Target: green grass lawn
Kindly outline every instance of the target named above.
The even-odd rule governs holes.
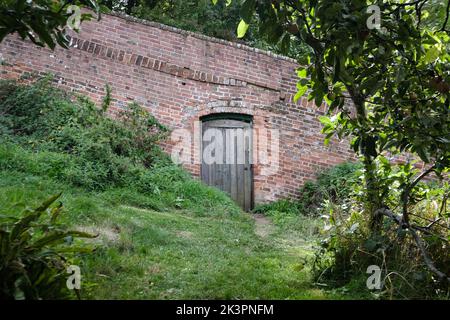
[[[63,191],[62,201],[65,206],[64,222],[68,222],[72,227],[99,234],[98,238],[89,241],[97,248],[94,253],[82,259],[82,298],[97,299],[309,299],[346,298],[340,293],[323,290],[312,284],[310,273],[310,263],[317,225],[317,221],[303,217],[288,223],[269,223],[256,225],[250,214],[233,210],[229,213],[211,211],[207,213],[188,209],[156,211],[138,207],[135,202],[129,203],[125,200],[115,201],[117,194],[127,191],[118,189],[99,193],[93,193],[60,184],[54,181],[18,172],[0,171],[0,214],[10,212],[13,206],[19,206],[23,203],[37,205],[50,195]]]

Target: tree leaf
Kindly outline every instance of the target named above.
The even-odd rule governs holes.
[[[307,70],[305,69],[300,69],[302,70],[298,70],[297,73],[298,77],[302,78],[306,78],[307,76]]]
[[[241,20],[237,28],[237,34],[238,38],[243,38],[245,35],[249,27],[249,23],[248,25],[244,20]]]
[[[298,90],[295,96],[294,97],[294,102],[296,102],[304,95],[308,88],[307,85],[302,85],[299,81],[297,84],[297,88]]]

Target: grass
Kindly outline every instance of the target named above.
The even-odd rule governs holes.
[[[83,269],[83,298],[96,299],[310,299],[382,298],[371,294],[366,288],[367,253],[357,249],[365,246],[365,239],[352,228],[366,221],[359,208],[359,199],[352,196],[358,181],[360,163],[344,163],[319,173],[315,182],[308,182],[300,189],[300,199],[286,199],[258,206],[253,217],[241,211],[231,199],[217,189],[208,187],[193,178],[162,151],[158,144],[168,135],[168,130],[143,108],[134,103],[127,106],[113,119],[107,115],[110,98],[108,91],[100,108],[85,97],[67,93],[51,86],[51,76],[29,85],[0,80],[0,215],[20,212],[21,207],[38,205],[50,196],[63,192],[62,200],[66,211],[62,222],[73,228],[99,235],[91,244],[96,253],[76,258],[75,262]],[[437,188],[422,208],[432,213],[436,198],[444,198],[445,188]],[[409,273],[411,251],[407,250],[392,268],[397,273],[399,267]],[[328,234],[321,234],[320,214],[334,218]],[[423,289],[422,282],[413,278],[423,278],[421,262],[417,260],[417,272],[410,279]],[[434,250],[446,267],[446,247],[441,245]],[[0,281],[17,286],[17,279],[8,282],[3,277]],[[434,284],[429,287],[430,297],[436,293]],[[357,209],[348,216],[349,204]],[[405,296],[422,297],[422,291],[414,294]],[[41,279],[40,269],[34,269],[38,275],[35,279]],[[395,231],[390,239],[398,239]],[[436,242],[431,238],[429,244],[435,246]],[[337,221],[337,215],[346,220]],[[64,280],[60,285],[65,289]]]
[[[93,299],[307,299],[346,298],[351,297],[340,292],[326,291],[312,284],[309,264],[312,253],[311,245],[315,236],[304,232],[305,229],[314,230],[317,222],[308,218],[297,217],[296,225],[290,222],[292,232],[288,232],[286,226],[278,223],[271,225],[271,231],[265,238],[255,234],[255,222],[249,214],[234,210],[230,213],[212,211],[207,215],[199,211],[187,209],[170,209],[159,211],[138,207],[134,201],[110,201],[122,191],[118,189],[96,193],[65,186],[50,179],[12,171],[0,171],[0,203],[4,204],[0,212],[5,214],[9,207],[23,203],[36,205],[48,196],[62,190],[63,194],[62,201],[66,208],[63,220],[73,227],[100,234],[98,238],[91,240],[97,249],[93,255],[85,256],[81,261],[83,280],[82,294],[84,298]]]
[[[77,260],[82,272],[82,297],[90,299],[298,299],[353,298],[346,293],[324,290],[312,282],[311,263],[320,223],[313,215],[302,215],[299,210],[310,210],[310,205],[294,206],[288,200],[260,208],[265,215],[252,216],[241,211],[232,200],[219,190],[205,186],[172,162],[157,146],[167,132],[150,114],[136,104],[129,105],[116,120],[106,117],[107,103],[99,108],[84,97],[73,97],[51,86],[48,78],[29,86],[0,81],[0,194],[0,215],[19,211],[18,207],[37,206],[50,196],[61,192],[65,213],[59,221],[73,228],[100,235],[90,243],[97,250]]]

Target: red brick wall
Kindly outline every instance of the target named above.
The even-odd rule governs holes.
[[[224,41],[150,22],[139,21],[130,17],[104,15],[100,22],[95,21],[85,22],[79,34],[74,33],[69,50],[58,48],[52,51],[12,36],[0,43],[0,78],[30,79],[50,72],[55,75],[55,83],[64,88],[86,94],[99,103],[104,95],[105,84],[109,83],[113,89],[111,111],[115,112],[131,101],[136,101],[172,129],[182,128],[192,130],[201,116],[214,113],[229,112],[252,115],[255,132],[263,128],[279,130],[279,165],[273,174],[264,174],[262,165],[254,164],[254,191],[256,203],[284,197],[297,196],[300,186],[306,181],[314,178],[317,171],[352,157],[347,142],[333,141],[328,147],[324,147],[318,115],[323,114],[324,106],[318,108],[302,97],[296,104],[292,100],[296,90],[296,64],[293,60],[239,44]],[[199,175],[199,163],[185,164],[195,177]],[[164,145],[170,153],[172,142],[167,141]],[[255,151],[261,142],[256,142]]]

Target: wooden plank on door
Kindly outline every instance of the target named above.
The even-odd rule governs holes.
[[[245,170],[244,172],[245,165],[243,160],[244,152],[244,136],[242,127],[241,128],[236,129],[236,136],[235,159],[237,175],[237,187],[238,191],[237,200],[238,204],[243,208],[245,208],[245,197],[244,180]]]
[[[244,208],[247,212],[251,209],[252,195],[252,180],[251,175],[252,177],[251,171],[252,167],[251,166],[251,152],[250,154],[251,148],[251,131],[249,128],[245,128],[243,133],[244,137],[244,153],[245,157],[244,178],[244,189],[245,199]]]
[[[230,195],[231,195],[231,186],[230,188],[231,178],[230,163],[229,159],[228,150],[227,148],[229,144],[230,134],[230,129],[228,128],[223,128],[223,153],[224,151],[223,177],[224,191]]]
[[[231,198],[235,200],[236,198],[237,200],[238,191],[237,182],[238,184],[237,175],[237,171],[235,158],[236,150],[236,130],[234,129],[230,129],[229,134],[229,138],[228,143],[231,144],[227,146],[229,151],[230,173],[230,190]]]
[[[221,190],[229,194],[232,199],[245,210],[250,210],[252,205],[253,189],[253,178],[251,162],[252,143],[251,138],[251,125],[243,121],[219,119],[221,120],[211,120],[203,123],[202,127],[203,131],[202,137],[204,137],[204,132],[209,129],[217,130],[212,140],[207,142],[203,141],[201,145],[203,149],[212,143],[215,151],[213,155],[219,163],[206,164],[202,154],[202,162],[201,177],[204,182]]]
[[[204,139],[204,135],[206,131],[208,126],[207,122],[202,123],[201,143],[200,157],[201,161],[201,177],[202,181],[206,183],[208,185],[210,185],[210,167],[209,165],[205,163],[204,155],[203,153],[206,147],[207,143]]]

